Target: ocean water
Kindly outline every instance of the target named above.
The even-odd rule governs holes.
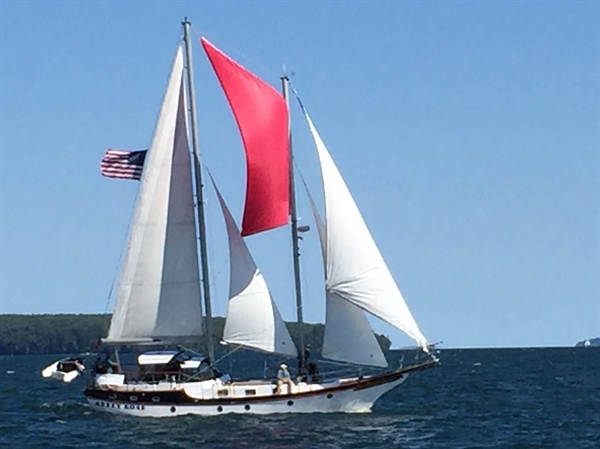
[[[0,448],[233,448],[237,449],[280,448],[291,449],[328,448],[600,448],[600,347],[590,348],[565,348],[441,350],[441,367],[412,375],[405,383],[383,396],[368,414],[258,415],[227,415],[215,417],[137,418],[118,416],[90,410],[82,396],[85,380],[79,379],[69,385],[41,378],[40,370],[59,357],[55,356],[0,356]]]

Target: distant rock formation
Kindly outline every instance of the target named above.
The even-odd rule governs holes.
[[[593,338],[581,341],[576,344],[576,347],[581,347],[596,346],[600,346],[600,337],[596,337],[598,338]]]

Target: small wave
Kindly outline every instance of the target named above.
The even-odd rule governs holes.
[[[45,402],[40,405],[40,408],[44,409],[53,410],[79,410],[85,405],[81,403],[76,401],[59,401],[55,402]]]
[[[67,405],[67,403],[63,401],[56,401],[58,402],[54,402],[50,403],[51,402],[46,402],[42,403],[40,407],[43,408],[58,408],[63,407]]]

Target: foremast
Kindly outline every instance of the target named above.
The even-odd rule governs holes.
[[[212,308],[210,290],[210,284],[206,238],[206,230],[204,208],[203,189],[200,152],[198,140],[198,132],[195,101],[195,93],[193,79],[193,69],[190,39],[190,28],[191,24],[186,17],[182,23],[184,33],[186,76],[189,100],[190,126],[192,133],[192,151],[194,163],[195,184],[197,204],[196,208],[198,223],[200,250],[202,291],[203,291],[206,333],[208,344],[208,354],[210,362],[214,363],[215,359],[212,324]]]
[[[289,112],[289,80],[288,76],[284,74],[281,78],[282,86],[282,94],[288,110],[288,134],[290,158],[290,163],[289,168],[290,172],[289,177],[290,187],[290,211],[294,274],[296,303],[296,313],[297,319],[299,340],[298,349],[298,376],[302,375],[306,367],[304,338],[302,297],[300,271],[299,232],[298,230],[295,191],[292,144],[291,121],[291,116]]]

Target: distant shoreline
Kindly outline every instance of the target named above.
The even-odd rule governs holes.
[[[67,354],[91,352],[95,351],[99,339],[107,335],[111,314],[86,314],[58,313],[56,314],[0,314],[0,355],[15,354]],[[442,344],[436,345],[435,350],[469,350],[492,349],[528,349],[551,348],[594,347],[600,347],[600,336],[580,341],[574,345],[556,346],[502,346],[480,347],[456,347],[446,346]],[[323,324],[313,324],[305,323],[305,338],[311,345],[314,351],[319,352],[322,340]],[[403,347],[391,348],[391,342],[386,336],[377,335],[383,350],[401,351],[414,350],[414,347]],[[217,331],[217,335],[221,335],[224,324],[224,317],[214,317],[214,327]],[[292,336],[295,340],[298,334],[297,323],[287,323]],[[219,338],[214,338],[218,348]]]
[[[95,352],[101,339],[107,335],[112,314],[0,314],[0,355],[21,354],[76,354],[90,352]],[[322,324],[303,323],[304,342],[311,345],[311,350],[316,354],[320,353],[324,327]],[[225,321],[224,317],[212,317],[211,327],[215,332],[213,339],[214,344],[218,349]],[[299,341],[300,329],[297,323],[286,323],[292,337],[295,342]],[[388,351],[392,343],[385,335],[375,334],[383,350]],[[200,350],[207,345],[206,336],[199,337],[197,346]]]
[[[589,347],[600,346],[600,337],[595,337],[597,338],[592,338],[584,340],[581,341],[576,344],[576,347]]]

